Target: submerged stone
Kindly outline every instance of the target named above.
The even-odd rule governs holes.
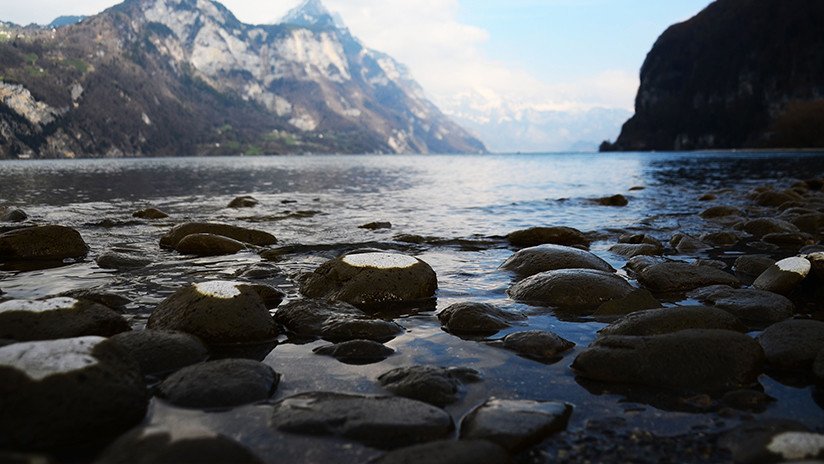
[[[329,302],[321,300],[297,300],[290,302],[279,308],[275,314],[275,320],[286,327],[290,331],[302,336],[319,337],[334,342],[343,342],[353,340],[368,340],[380,342],[387,342],[403,332],[404,328],[393,322],[372,318],[362,311],[346,303],[340,302]]]
[[[467,368],[446,368],[434,366],[413,366],[397,368],[386,372],[378,377],[379,384],[387,390],[397,395],[425,402],[437,406],[444,406],[458,401],[462,392],[462,384],[469,382],[477,382],[481,380],[480,374],[475,370]]]
[[[150,208],[152,207],[136,211],[132,215],[133,217],[143,219],[149,219],[153,220],[160,219],[164,219],[169,217],[169,215],[163,211],[156,208]]]
[[[625,279],[612,273],[587,269],[566,269],[540,273],[527,278],[510,287],[508,291],[509,296],[517,301],[531,304],[544,305],[563,308],[585,308],[594,309],[606,301],[625,297],[631,293],[634,289]]]
[[[29,260],[49,260],[80,259],[87,255],[89,248],[76,230],[69,227],[54,225],[44,225],[13,230],[0,234],[0,261]]]
[[[606,272],[615,272],[614,268],[602,259],[591,253],[580,249],[561,245],[546,244],[522,249],[509,258],[502,264],[501,268],[514,272],[521,277],[527,277],[542,272],[561,269],[594,269]]]
[[[267,232],[224,224],[212,223],[185,223],[176,226],[169,232],[160,239],[160,246],[164,248],[176,248],[181,240],[189,235],[196,234],[211,234],[226,237],[240,242],[258,246],[268,246],[277,243],[277,239],[272,235]]]
[[[136,255],[112,251],[108,251],[97,257],[95,261],[100,268],[103,269],[126,270],[142,268],[147,266],[152,263],[151,259]]]
[[[560,358],[561,354],[573,348],[576,344],[550,331],[531,330],[529,331],[511,333],[504,337],[500,342],[491,344],[514,352],[524,357],[543,362],[549,362],[554,361]]]
[[[229,208],[237,208],[235,209],[244,208],[251,208],[257,206],[260,202],[252,196],[245,195],[247,196],[240,196],[233,199],[227,206]]]
[[[267,365],[256,361],[245,359],[224,359],[192,365],[179,370],[164,380],[158,388],[158,396],[178,406],[190,408],[227,408],[264,400],[273,394],[280,381],[280,375]]]
[[[531,247],[546,244],[550,244],[588,248],[591,241],[582,232],[574,228],[558,226],[552,227],[535,227],[523,230],[515,231],[507,235],[507,239],[513,246],[520,247]]]
[[[351,340],[335,344],[322,346],[313,349],[313,352],[320,355],[330,356],[346,364],[361,365],[376,363],[381,361],[392,355],[396,351],[378,342],[370,340]]]
[[[391,222],[371,222],[369,223],[358,226],[358,228],[370,230],[389,229],[393,228]]]
[[[604,197],[593,200],[596,203],[602,206],[621,207],[627,206],[629,202],[625,195],[617,194],[612,196]]]
[[[642,310],[659,308],[663,306],[647,289],[635,289],[630,293],[624,297],[605,302],[599,306],[594,313],[595,316],[600,316],[604,317],[613,316],[618,316],[627,314]]]
[[[723,310],[711,307],[695,306],[645,310],[634,312],[619,319],[599,331],[599,335],[624,335],[643,336],[665,334],[687,329],[719,329],[743,332],[747,329],[736,317]]]
[[[0,303],[0,338],[24,341],[60,339],[94,335],[108,337],[131,329],[123,316],[103,305],[87,300],[80,300],[68,297],[57,297],[43,300],[12,300]]]
[[[461,439],[480,439],[495,443],[513,453],[519,452],[541,442],[550,436],[565,429],[572,410],[571,405],[565,403],[524,400],[508,400],[491,398],[469,413],[461,423]]]
[[[824,435],[812,433],[803,425],[794,421],[778,419],[764,419],[756,421],[746,422],[729,431],[720,438],[719,443],[722,447],[729,449],[735,462],[742,464],[752,464],[786,462],[808,462],[813,463],[815,459],[824,458]]]
[[[457,334],[491,334],[510,326],[512,322],[527,319],[523,315],[502,310],[488,303],[460,302],[451,305],[438,313],[438,318],[446,331]]]
[[[206,233],[189,234],[179,241],[175,249],[182,254],[200,256],[215,256],[236,254],[247,247],[241,242],[224,236]]]

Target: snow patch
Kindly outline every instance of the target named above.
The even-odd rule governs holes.
[[[367,253],[347,255],[343,258],[343,262],[354,267],[385,269],[410,268],[419,262],[416,258],[405,255],[389,253]]]
[[[204,295],[222,299],[230,299],[240,295],[241,291],[237,288],[238,284],[237,282],[222,281],[210,281],[212,282],[207,282],[195,284],[196,291],[201,294]]]
[[[34,381],[39,381],[54,375],[67,373],[96,365],[98,361],[92,354],[93,349],[101,342],[106,340],[102,337],[91,336],[78,338],[46,341],[19,343],[0,348],[0,365],[10,366],[21,371]]]

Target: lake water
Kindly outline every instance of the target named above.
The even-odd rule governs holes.
[[[384,394],[374,378],[393,367],[416,364],[472,367],[482,372],[485,381],[469,386],[465,399],[447,408],[456,420],[489,396],[566,401],[576,406],[569,429],[581,429],[590,418],[627,417],[628,425],[667,435],[728,429],[746,415],[684,412],[623,390],[602,390],[579,384],[569,366],[576,355],[590,343],[604,324],[588,318],[572,318],[515,303],[505,296],[513,276],[497,269],[513,252],[502,237],[510,231],[534,226],[561,225],[595,233],[592,251],[620,270],[627,260],[605,250],[624,232],[643,232],[667,242],[676,232],[700,233],[721,229],[700,219],[696,214],[713,204],[748,205],[746,192],[759,185],[789,186],[795,180],[824,175],[824,155],[812,153],[739,153],[643,154],[567,154],[416,156],[335,156],[34,161],[0,163],[0,203],[22,207],[35,223],[59,223],[77,228],[91,247],[89,260],[55,269],[24,272],[0,271],[0,286],[8,298],[37,298],[77,288],[100,287],[130,298],[127,314],[135,327],[140,329],[156,304],[187,282],[232,278],[236,272],[261,259],[253,252],[218,258],[187,258],[159,248],[158,239],[175,224],[188,221],[217,221],[266,230],[276,235],[281,245],[303,245],[277,263],[285,273],[268,282],[283,289],[291,299],[300,298],[292,278],[352,248],[375,246],[412,253],[430,264],[439,275],[438,310],[458,301],[483,301],[529,315],[527,322],[489,338],[527,329],[551,329],[578,345],[554,365],[523,359],[509,352],[444,333],[433,311],[399,315],[396,319],[408,332],[387,344],[398,353],[379,364],[348,366],[310,351],[324,342],[297,345],[284,340],[264,360],[284,376],[275,399],[300,392],[319,390]],[[266,426],[256,405],[225,413],[185,411],[154,401],[150,420],[155,423],[193,422],[231,435],[263,454],[267,453]],[[823,396],[810,385],[786,385],[764,374],[759,380],[766,393],[777,399],[758,417],[789,417],[817,427],[821,424]],[[149,267],[133,271],[106,271],[96,267],[93,257],[112,249],[138,252],[154,260]],[[133,220],[131,212],[151,205],[170,213],[170,219],[155,221]],[[619,193],[630,199],[624,208],[597,206],[590,199]],[[234,210],[225,206],[238,195],[252,195],[261,202],[257,208]],[[400,233],[444,239],[428,245],[409,245],[393,240]],[[391,221],[392,229],[369,231],[357,226],[374,221]],[[719,201],[698,202],[699,195],[718,192]],[[711,255],[731,263],[736,252]],[[699,254],[672,258],[688,260],[711,256]]]

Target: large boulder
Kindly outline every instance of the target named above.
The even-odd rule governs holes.
[[[209,355],[208,349],[201,340],[190,334],[182,332],[147,329],[122,333],[112,337],[110,340],[132,355],[137,360],[144,375],[162,375],[190,365],[205,361]]]
[[[67,259],[79,259],[84,257],[88,254],[89,248],[78,231],[69,227],[54,225],[39,226],[17,229],[0,234],[0,261],[35,260],[42,260],[57,261]]]
[[[542,272],[561,269],[593,269],[608,272],[615,272],[614,268],[605,261],[590,252],[567,246],[546,244],[538,246],[522,249],[505,261],[501,267],[506,270],[512,271],[521,277],[527,277]]]
[[[739,281],[732,275],[715,267],[676,262],[666,262],[647,267],[638,273],[637,277],[640,284],[655,293],[663,293],[687,291],[706,286],[717,285],[740,286]]]
[[[334,342],[342,342],[356,340],[368,340],[380,342],[387,342],[403,332],[404,328],[393,322],[380,319],[373,319],[362,311],[346,303],[340,302],[331,302],[307,299],[292,301],[278,308],[275,314],[275,320],[286,327],[289,331],[302,336],[319,337]]]
[[[212,223],[185,223],[174,227],[174,228],[160,239],[160,247],[172,249],[176,248],[180,241],[188,235],[197,234],[212,234],[230,238],[245,243],[257,246],[268,246],[277,243],[277,239],[272,235],[266,232],[224,224]]]
[[[520,247],[531,247],[544,244],[551,244],[589,248],[590,241],[582,232],[574,228],[559,226],[551,227],[535,227],[523,230],[515,231],[507,235],[507,239],[513,246]]]
[[[720,309],[700,306],[682,307],[637,311],[622,317],[598,332],[602,335],[627,335],[640,336],[664,334],[687,329],[717,329],[743,332],[747,329],[736,317]]]
[[[791,318],[795,311],[794,304],[784,296],[774,293],[756,289],[735,289],[725,286],[711,286],[699,289],[689,294],[690,297],[728,312],[745,322],[753,324],[770,324]]]
[[[190,285],[181,289],[161,302],[152,313],[146,326],[151,329],[175,330],[193,334],[209,344],[250,343],[270,341],[276,337],[277,329],[274,321],[261,298],[253,288],[239,282],[214,281]]]
[[[445,330],[454,334],[491,334],[511,326],[511,322],[520,321],[527,319],[522,314],[504,311],[488,303],[468,302],[460,302],[451,305],[438,313],[438,317]]]
[[[635,289],[625,280],[616,274],[590,269],[565,269],[540,273],[527,278],[510,287],[508,291],[509,296],[517,301],[530,304],[543,305],[564,308],[577,308],[594,309],[606,301],[626,297]]]
[[[124,317],[108,307],[88,300],[80,300],[68,297],[57,297],[43,300],[12,300],[0,303],[0,339],[8,339],[25,341],[70,338],[94,335],[108,337],[131,329]]]
[[[769,327],[758,336],[758,340],[764,351],[769,365],[774,368],[785,370],[809,370],[819,352],[824,349],[824,321],[793,319],[777,323]]]
[[[478,372],[469,368],[447,368],[421,365],[393,369],[380,375],[378,380],[382,387],[396,395],[421,401],[442,407],[455,402],[461,397],[463,383],[478,382],[481,378]]]
[[[273,394],[280,381],[280,375],[267,365],[253,360],[243,359],[223,359],[189,366],[179,370],[164,380],[158,388],[158,396],[175,405],[190,408],[227,408],[264,400]]]
[[[322,298],[346,302],[358,306],[372,307],[385,304],[412,303],[432,299],[438,286],[436,272],[426,263],[414,257],[400,254],[374,252],[350,254],[331,260],[321,266],[306,278],[301,286],[301,292],[309,298]]]
[[[810,261],[803,257],[792,257],[777,262],[762,273],[753,283],[753,287],[758,289],[786,295],[792,292],[809,274],[812,268]]]
[[[0,348],[0,448],[26,450],[55,450],[76,449],[85,445],[105,443],[140,422],[146,414],[149,398],[138,365],[128,354],[103,337],[81,337],[61,340],[17,343]]]
[[[581,377],[592,380],[611,383],[636,384],[679,390],[710,392],[731,390],[754,385],[761,370],[764,354],[758,343],[746,335],[737,332],[721,330],[684,330],[672,333],[652,336],[607,336],[598,339],[576,358],[572,366]]]
[[[488,400],[468,414],[461,423],[461,439],[486,439],[512,452],[519,452],[544,440],[551,435],[565,430],[573,406],[565,403],[524,400],[493,399]]]

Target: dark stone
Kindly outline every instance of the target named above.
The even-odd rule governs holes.
[[[758,205],[763,206],[778,207],[785,203],[797,201],[803,199],[799,194],[787,192],[765,191],[760,193],[755,197],[755,201]]]
[[[255,291],[264,303],[265,306],[269,309],[273,309],[279,306],[285,297],[285,294],[281,291],[269,285],[252,283],[244,284],[243,285]]]
[[[257,263],[245,269],[238,271],[236,275],[237,277],[254,280],[269,279],[280,275],[282,271],[280,267],[276,265],[268,263]]]
[[[136,255],[111,251],[108,251],[97,257],[96,262],[101,269],[125,270],[142,268],[147,266],[152,263],[151,259]]]
[[[563,353],[573,348],[575,344],[550,331],[531,330],[529,331],[511,333],[506,336],[499,342],[494,342],[490,344],[512,351],[524,357],[543,362],[551,362],[559,359]]]
[[[321,328],[320,337],[324,339],[335,343],[361,339],[375,341],[383,343],[392,339],[404,332],[404,328],[393,322],[379,319],[359,318],[355,318],[344,316],[335,316],[326,320]]]
[[[743,212],[737,208],[729,206],[714,206],[707,209],[700,213],[700,217],[705,219],[709,219],[724,218],[732,216],[737,217],[743,216]]]
[[[794,421],[779,419],[769,419],[744,423],[724,434],[719,441],[719,445],[730,450],[735,463],[744,464],[780,463],[789,461],[796,462],[806,459],[812,459],[824,457],[824,436],[812,433],[803,425]]]
[[[182,332],[155,330],[148,330],[126,332],[113,336],[111,341],[133,356],[140,366],[143,375],[162,375],[190,365],[205,361],[209,355],[207,347],[195,336]]]
[[[86,256],[89,250],[80,233],[69,227],[53,225],[47,225],[17,229],[0,234],[0,261],[7,260],[50,260],[79,259]]]
[[[746,276],[755,278],[760,275],[774,264],[775,264],[775,260],[765,255],[742,255],[735,260],[734,267],[735,272]]]
[[[24,211],[20,209],[6,206],[0,206],[0,222],[21,222],[27,219],[28,215]]]
[[[741,239],[740,234],[730,231],[709,233],[701,235],[700,240],[703,242],[713,246],[719,247],[732,246],[737,244]]]
[[[576,248],[560,245],[546,244],[533,247],[521,249],[504,262],[501,268],[514,272],[521,277],[527,277],[542,272],[561,269],[594,269],[606,272],[615,272],[614,268],[605,261],[590,252]]]
[[[362,311],[346,303],[340,302],[330,302],[319,300],[294,300],[278,308],[275,314],[275,320],[286,327],[290,331],[302,336],[320,337],[333,342],[341,342],[360,339],[381,342],[386,342],[403,332],[403,328],[396,323],[379,319],[373,319]]]
[[[777,323],[764,330],[757,338],[763,349],[769,366],[783,370],[810,370],[817,355],[824,347],[824,321],[793,319]]]
[[[370,230],[389,229],[393,228],[390,222],[372,222],[358,226],[358,228]]]
[[[59,297],[42,300],[12,300],[0,303],[0,338],[24,341],[60,339],[94,335],[106,337],[130,330],[128,322],[119,314],[110,308],[88,300],[82,300],[66,297]]]
[[[612,196],[604,197],[593,200],[596,203],[602,206],[619,207],[623,207],[628,205],[629,201],[625,196],[620,194],[617,194]]]
[[[662,305],[647,289],[636,289],[627,295],[627,296],[605,302],[598,307],[594,313],[597,316],[619,316],[642,310],[660,308]]]
[[[791,318],[795,311],[794,304],[788,299],[775,293],[752,289],[735,289],[725,286],[710,286],[693,291],[689,296],[702,302],[710,304],[729,313],[746,322],[757,324],[770,324]]]
[[[445,438],[452,432],[453,424],[450,415],[441,409],[422,402],[400,397],[371,397],[328,392],[311,392],[286,398],[275,404],[271,422],[272,427],[283,432],[314,435],[333,435],[356,441],[376,448],[393,448]]]
[[[663,247],[659,244],[638,243],[638,244],[620,243],[614,245],[609,248],[609,251],[623,257],[630,258],[637,256],[644,256],[661,255],[663,252]]]
[[[619,243],[628,244],[646,244],[662,246],[661,245],[660,241],[646,234],[624,234],[619,237]]]
[[[121,310],[126,306],[132,302],[129,299],[118,294],[95,288],[85,288],[66,291],[55,296],[60,297],[67,297],[82,300],[86,300],[106,306],[113,309]]]
[[[714,194],[709,193],[707,194],[701,195],[698,199],[698,201],[712,201],[717,199],[718,197]]]
[[[504,311],[488,303],[460,302],[451,305],[438,313],[438,318],[445,329],[451,333],[460,334],[490,334],[511,326],[510,322],[525,320],[525,315]]]
[[[749,411],[762,412],[766,407],[766,405],[775,400],[760,390],[747,389],[728,391],[722,396],[721,401],[725,406],[738,410],[745,411]]]
[[[164,248],[176,248],[179,243],[184,237],[194,234],[211,234],[225,237],[245,243],[257,246],[268,246],[277,243],[277,239],[272,235],[266,232],[224,224],[208,223],[185,223],[174,227],[171,231],[162,237],[160,241],[160,246]]]
[[[761,274],[753,283],[753,287],[758,289],[786,295],[792,292],[809,274],[812,267],[810,261],[801,257],[791,257],[775,263]]]
[[[105,443],[140,422],[146,414],[149,398],[138,365],[130,356],[109,341],[100,337],[84,337],[49,341],[18,343],[0,348],[0,449],[58,451]]]
[[[757,238],[760,238],[769,234],[782,233],[788,233],[799,232],[799,229],[791,223],[775,218],[759,218],[745,222],[742,226],[743,230]]]
[[[523,230],[513,232],[507,235],[507,239],[513,246],[520,247],[531,247],[544,244],[551,244],[589,248],[590,241],[581,231],[569,227],[555,226],[553,227],[535,227]]]
[[[682,254],[691,254],[709,249],[711,246],[695,238],[685,234],[675,234],[670,241],[670,245],[677,251]]]
[[[663,258],[659,257],[647,256],[643,255],[639,255],[629,259],[625,267],[627,269],[632,272],[636,274],[640,273],[643,269],[665,262]]]
[[[205,233],[190,234],[180,240],[175,249],[182,254],[200,256],[212,256],[229,255],[237,253],[247,248],[242,242],[226,237],[218,235]]]
[[[330,356],[346,364],[359,365],[373,364],[384,360],[393,354],[394,350],[380,343],[370,340],[351,340],[335,344],[322,346],[313,349],[313,352],[320,355]]]
[[[619,319],[598,332],[602,335],[622,335],[643,336],[664,334],[689,329],[719,329],[743,332],[747,329],[736,317],[723,310],[711,307],[693,306],[647,310],[634,312]]]
[[[154,208],[145,208],[147,209],[138,210],[131,215],[136,218],[153,220],[160,219],[164,219],[169,217],[169,215],[161,210]]]
[[[158,396],[177,406],[192,408],[227,408],[264,400],[272,396],[280,381],[280,375],[267,365],[259,362],[247,359],[224,359],[192,365],[179,370],[164,380],[158,388]]]
[[[693,329],[652,336],[607,336],[598,339],[578,356],[572,366],[581,377],[592,380],[611,383],[636,384],[679,390],[706,392],[722,391],[744,388],[754,385],[760,372],[764,357],[763,351],[756,341],[741,333],[722,330],[697,330]]]
[[[431,464],[507,464],[511,462],[509,455],[502,447],[485,440],[442,440],[398,449],[386,454],[375,462],[375,464],[418,464],[422,463]]]
[[[595,309],[606,301],[626,297],[635,289],[625,280],[616,274],[593,270],[583,269],[566,269],[540,273],[527,278],[510,287],[508,291],[509,296],[517,301],[532,304],[566,308],[574,308]],[[584,287],[586,291],[580,291]]]
[[[818,235],[824,233],[824,213],[819,213],[814,213],[801,215],[790,220],[790,222],[801,230],[801,231],[809,234]]]
[[[397,368],[386,372],[378,377],[379,384],[387,390],[397,395],[425,402],[433,405],[442,407],[455,402],[460,398],[463,382],[477,382],[481,380],[480,374],[475,370],[467,368],[445,368],[433,366],[412,366]]]
[[[565,403],[522,400],[489,399],[466,416],[461,423],[461,439],[482,439],[495,443],[513,453],[522,451],[541,442],[550,436],[565,429],[572,410],[571,405]]]
[[[773,233],[765,235],[761,238],[762,242],[773,244],[782,247],[795,247],[796,250],[802,246],[815,243],[815,241],[810,234],[796,232],[790,233]]]
[[[233,199],[227,206],[229,208],[237,208],[235,209],[244,208],[251,208],[257,206],[260,202],[251,196],[240,196]]]
[[[824,347],[818,353],[814,361],[813,366],[813,373],[816,379],[820,383],[824,383]]]
[[[678,262],[666,262],[647,267],[638,273],[638,281],[642,285],[655,293],[661,293],[687,291],[700,287],[712,285],[719,285],[740,286],[739,282],[735,277],[728,273],[710,266],[701,266]]]

